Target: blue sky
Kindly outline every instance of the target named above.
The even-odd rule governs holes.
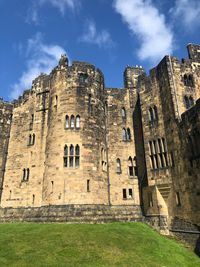
[[[186,45],[190,42],[200,43],[200,0],[194,0],[80,0],[0,0],[0,96],[7,100],[18,97],[25,89],[30,88],[32,79],[42,72],[48,73],[56,65],[61,54],[66,52],[70,61],[77,60],[90,62],[100,68],[104,72],[106,87],[123,87],[123,70],[128,65],[142,65],[147,71],[154,66],[167,54],[171,54],[180,58],[187,57]]]

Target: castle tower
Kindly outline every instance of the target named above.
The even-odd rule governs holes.
[[[73,62],[72,66],[68,66],[60,61],[59,66],[55,68],[51,74],[51,82],[49,112],[48,125],[48,133],[46,143],[46,154],[45,169],[43,183],[43,205],[54,204],[108,204],[108,184],[107,177],[105,137],[104,94],[104,79],[102,73],[92,65],[84,62]],[[104,172],[101,168],[102,160],[104,165]]]
[[[9,143],[10,128],[12,119],[12,111],[13,107],[12,104],[2,101],[4,100],[0,98],[0,200],[3,186],[3,182],[4,178],[5,167],[7,156],[8,143]]]
[[[1,206],[4,207],[35,206],[40,206],[42,198],[42,183],[44,170],[45,154],[46,141],[48,110],[49,88],[49,76],[42,74],[32,82],[32,89],[24,92],[23,96],[14,102],[13,114],[11,127],[7,161],[3,187]]]

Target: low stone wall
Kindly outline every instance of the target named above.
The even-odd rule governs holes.
[[[169,231],[168,226],[167,216],[161,215],[147,215],[145,218],[146,223],[148,224],[158,231],[162,234],[165,235],[169,235]]]
[[[176,217],[171,221],[170,230],[170,234],[174,235],[175,236],[179,239],[186,243],[191,247],[194,248],[195,253],[200,256],[200,226],[196,225],[192,223],[177,217]]]
[[[79,223],[102,223],[120,221],[120,222],[135,221],[142,221],[143,219],[140,206],[139,205],[121,206],[97,205],[48,205],[50,206],[36,207],[4,208],[0,208],[0,222],[17,222],[21,221],[30,222],[56,222]]]

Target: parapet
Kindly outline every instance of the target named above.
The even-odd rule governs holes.
[[[200,45],[190,43],[190,44],[187,45],[188,52],[189,58],[192,62],[199,62],[200,64]]]
[[[145,72],[142,66],[141,66],[135,65],[137,66],[128,66],[125,68],[124,75],[124,87],[129,88],[135,87],[137,86],[138,78],[141,75],[145,73]]]

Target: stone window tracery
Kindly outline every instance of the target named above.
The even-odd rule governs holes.
[[[76,167],[76,168],[80,166],[80,146],[78,144],[74,146],[74,145],[71,144],[70,146],[66,145],[64,147],[64,154],[63,159],[64,167],[68,168],[69,167]]]
[[[151,125],[152,126],[153,126],[157,125],[158,121],[158,111],[156,106],[154,104],[154,106],[149,108],[148,113],[149,121]]]
[[[184,101],[186,109],[188,109],[194,105],[194,100],[192,96],[186,96],[185,94],[184,99]]]
[[[164,138],[158,138],[157,140],[149,141],[149,151],[150,165],[151,169],[155,170],[156,169],[162,168],[169,167],[168,154],[166,146],[166,143]]]
[[[183,81],[185,86],[193,87],[194,86],[194,82],[193,75],[191,74],[185,74],[183,78]]]

